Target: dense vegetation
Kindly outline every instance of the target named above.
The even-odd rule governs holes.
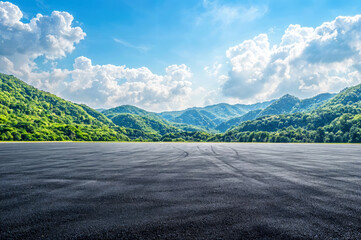
[[[251,111],[239,117],[231,119],[227,121],[222,123],[216,127],[217,131],[224,132],[232,128],[232,127],[240,125],[243,122],[256,119],[263,116],[284,114],[302,112],[307,112],[311,111],[315,109],[319,106],[331,99],[335,94],[326,93],[324,94],[320,94],[312,98],[305,99],[301,100],[295,97],[288,94],[285,95],[279,99],[273,102],[269,106],[264,109],[259,109]]]
[[[297,98],[288,94],[286,95],[285,95],[272,104],[262,111],[260,112],[259,117],[269,115],[275,115],[287,113],[291,112],[292,108],[301,101]]]
[[[124,105],[120,106],[102,111],[102,113],[110,119],[120,114],[126,113],[128,114],[132,114],[140,116],[149,117],[159,121],[163,121],[163,118],[159,116],[158,115],[157,113],[149,112],[143,109],[130,105]]]
[[[209,140],[216,141],[228,141],[251,142],[338,142],[349,143],[347,142],[357,143],[361,143],[361,85],[356,86],[345,90],[311,112],[297,113],[291,114],[266,116],[250,121],[244,122],[239,126],[232,129],[223,135],[217,135]]]
[[[321,105],[329,100],[337,94],[324,93],[316,96],[315,97],[301,100],[294,106],[293,107],[289,113],[304,112],[310,111],[315,109]]]
[[[5,141],[103,141],[127,141],[131,140],[140,141],[161,141],[165,139],[164,135],[169,134],[168,137],[177,134],[174,141],[185,141],[181,139],[181,134],[185,139],[193,141],[199,141],[205,137],[197,137],[197,131],[203,131],[197,127],[181,124],[170,124],[156,114],[131,106],[106,111],[112,120],[103,114],[85,105],[72,103],[49,93],[39,90],[31,86],[12,76],[0,74],[0,140]],[[120,113],[121,109],[125,112],[131,111],[135,114],[124,113]]]
[[[156,135],[158,135],[158,137],[167,133],[176,132],[180,131],[180,130],[176,128],[161,121],[159,121],[151,117],[141,116],[133,114],[126,113],[122,113],[115,116],[111,119],[116,125],[123,126],[129,128],[136,129],[149,133]]]
[[[218,130],[221,132],[225,132],[232,127],[240,124],[243,122],[256,119],[262,110],[260,109],[257,110],[253,110],[239,117],[235,118],[233,118],[227,121],[222,123],[216,127],[216,130]]]
[[[11,76],[0,74],[0,140],[7,141],[62,141],[66,140],[77,141],[196,141],[245,142],[326,142],[361,143],[361,85],[346,89],[335,96],[331,94],[322,94],[310,99],[300,100],[292,96],[287,95],[275,101],[250,105],[235,105],[221,104],[175,112],[167,112],[175,118],[184,118],[180,122],[188,121],[195,124],[200,122],[209,129],[216,128],[223,132],[231,126],[239,125],[222,134],[215,134],[205,131],[201,128],[183,123],[171,123],[162,117],[165,113],[157,114],[132,106],[126,105],[104,111],[101,113],[85,105],[81,105],[69,102],[49,93],[38,90]],[[244,112],[241,116],[224,121],[228,117],[240,114]],[[217,126],[216,122],[220,120],[223,115],[223,122]]]
[[[263,109],[267,107],[274,102],[274,100],[270,101],[248,105],[242,104],[238,104],[232,105],[224,103],[217,104],[204,107],[197,107],[191,108],[181,111],[177,111],[163,112],[158,115],[171,122],[189,124],[201,127],[209,131],[216,130],[218,125],[233,118],[239,117],[245,114],[250,111],[258,109]]]
[[[156,113],[146,111],[137,107],[129,105],[124,105],[114,108],[102,111],[102,113],[112,121],[116,125],[128,128],[137,129],[147,133],[153,134],[152,139],[155,136],[159,137],[167,133],[176,133],[184,131],[191,132],[204,131],[202,128],[187,124],[173,123],[166,120]]]
[[[0,74],[0,140],[26,140],[31,141],[36,140],[40,141],[61,140],[111,141],[125,141],[130,139],[126,135],[126,129],[113,126],[110,120],[103,115],[85,106],[72,103],[55,96],[46,92],[40,91],[11,76]]]

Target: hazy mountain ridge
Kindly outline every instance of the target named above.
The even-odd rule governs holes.
[[[224,103],[208,106],[191,108],[181,111],[162,112],[159,115],[172,122],[183,123],[202,127],[208,130],[216,130],[222,132],[224,132],[231,128],[240,124],[245,121],[252,120],[262,116],[284,114],[308,111],[310,111],[316,108],[334,96],[336,94],[324,93],[311,98],[301,100],[291,95],[287,94],[278,99],[264,102],[247,105],[243,104],[238,104],[232,105]]]
[[[273,100],[264,102],[247,105],[245,104],[238,104],[232,105],[225,103],[221,103],[213,105],[202,107],[195,107],[187,109],[180,111],[171,111],[161,112],[159,115],[169,121],[173,122],[189,124],[206,128],[207,129],[216,129],[217,126],[233,118],[242,116],[243,115],[250,111],[258,109],[263,109],[267,107],[275,101]]]
[[[126,113],[133,114],[137,115],[142,116],[152,117],[158,120],[163,120],[163,118],[159,117],[157,113],[150,112],[132,105],[122,105],[117,107],[105,110],[102,111],[102,113],[110,119],[114,117],[119,114]]]
[[[336,94],[324,93],[325,94],[320,94],[314,97],[301,100],[291,95],[287,94],[279,99],[272,101],[272,103],[264,109],[259,109],[253,110],[239,117],[233,118],[218,125],[215,129],[221,132],[224,132],[235,126],[239,125],[243,122],[256,119],[256,118],[268,115],[275,115],[291,113],[311,111],[319,106],[324,103]]]
[[[315,109],[321,105],[335,96],[336,96],[336,94],[330,93],[323,93],[315,96],[315,97],[304,99],[299,102],[291,109],[290,113],[302,112],[314,110]]]
[[[225,132],[232,127],[240,124],[243,122],[255,119],[259,116],[258,115],[263,111],[260,109],[256,109],[258,110],[253,110],[239,117],[235,118],[233,118],[227,121],[222,123],[216,127],[216,131],[217,130],[221,132]]]
[[[244,122],[227,132],[222,136],[218,136],[218,141],[241,141],[250,142],[254,141],[261,142],[349,142],[361,142],[361,84],[349,88],[341,92],[312,111],[288,114],[274,115],[261,117],[251,121]],[[217,137],[210,140],[215,141]]]
[[[186,124],[173,123],[166,120],[156,113],[147,111],[138,107],[130,105],[123,105],[117,107],[105,110],[102,113],[107,117],[114,123],[119,126],[130,128],[137,129],[147,132],[155,133],[163,135],[163,134],[172,132],[187,131],[195,132],[198,131],[204,131],[204,129],[197,127],[192,125]]]
[[[269,106],[259,113],[258,117],[260,117],[268,115],[277,115],[291,112],[292,108],[301,101],[297,97],[287,94],[277,100]]]

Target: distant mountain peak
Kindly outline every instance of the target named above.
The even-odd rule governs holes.
[[[298,99],[298,100],[300,99],[290,94],[286,94],[282,96],[279,100],[283,99],[287,99],[291,98],[294,99]]]

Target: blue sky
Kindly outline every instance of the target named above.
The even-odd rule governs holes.
[[[100,1],[78,0],[29,0],[25,1],[10,1],[19,6],[27,18],[32,18],[38,13],[48,15],[55,10],[68,12],[73,15],[77,25],[81,26],[87,36],[73,53],[74,57],[80,55],[89,57],[97,64],[109,64],[126,65],[130,67],[139,67],[146,66],[155,72],[161,74],[168,65],[184,63],[189,65],[195,72],[197,68],[203,70],[203,65],[212,64],[213,61],[224,57],[224,53],[229,47],[251,38],[261,33],[269,33],[271,41],[278,42],[286,28],[291,24],[299,24],[305,26],[315,27],[323,22],[332,20],[336,17],[342,15],[351,16],[361,13],[361,3],[356,0],[345,1],[303,0],[290,1],[285,0],[273,1],[218,1],[218,5],[235,6],[241,6],[245,8],[254,7],[260,9],[260,13],[255,13],[254,19],[241,21],[236,20],[224,23],[220,20],[205,19],[202,23],[198,23],[198,19],[209,10],[202,0],[189,0],[185,1],[171,0],[141,0],[106,0]],[[65,60],[69,65],[73,62],[71,56]],[[130,45],[117,43],[114,39],[118,39]]]
[[[307,74],[298,80],[298,85],[284,81],[282,76],[267,76],[264,69],[269,69],[275,52],[253,56],[254,63],[246,69],[237,65],[248,65],[241,56],[246,46],[241,44],[262,34],[267,34],[267,49],[272,49],[273,44],[279,47],[286,31],[292,23],[305,27],[317,28],[326,22],[331,22],[339,16],[352,17],[361,13],[361,2],[354,0],[345,1],[307,0],[300,1],[270,0],[229,1],[215,0],[189,0],[185,1],[167,0],[127,0],[105,0],[101,1],[79,0],[31,0],[23,1],[13,0],[11,4],[19,8],[23,15],[21,22],[26,24],[40,13],[44,16],[52,16],[53,11],[67,12],[74,18],[71,24],[72,28],[78,27],[86,34],[74,35],[74,40],[69,42],[73,47],[62,54],[52,55],[42,47],[37,54],[29,55],[20,61],[17,57],[4,55],[10,62],[28,64],[28,70],[39,75],[34,76],[14,69],[0,69],[8,73],[14,73],[26,81],[45,90],[53,91],[63,97],[74,101],[86,103],[94,107],[109,107],[122,104],[133,104],[151,110],[160,111],[221,102],[235,103],[240,102],[249,103],[277,97],[288,92],[300,97],[307,97],[326,91],[337,91],[358,81],[343,77],[353,72],[342,72],[346,67],[346,60],[350,61],[350,57],[337,61],[337,73],[323,72],[315,76],[309,73],[315,69],[336,67],[329,64],[315,65],[307,69]],[[144,84],[153,86],[151,90],[138,86],[133,92],[134,85],[119,89],[111,88],[105,97],[100,95],[109,88],[94,89],[94,84],[113,85],[98,76],[108,76],[121,85],[125,82],[144,82],[140,75],[153,82]],[[100,66],[89,78],[94,78],[93,83],[86,83],[84,79],[76,79],[74,65],[76,59],[90,65],[94,72],[94,66]],[[335,77],[346,78],[340,82],[325,80],[316,84],[306,83],[303,79],[319,78],[329,78]],[[80,87],[78,92],[58,87],[59,80],[74,89],[78,86],[89,86],[87,91]],[[131,97],[117,98],[121,91],[132,91]],[[105,66],[110,64],[115,68],[109,71]],[[96,101],[91,101],[96,94],[100,94]],[[246,44],[254,55],[256,50]],[[354,20],[353,26],[357,28],[358,20]],[[263,88],[263,93],[252,88]],[[313,38],[305,43],[311,46]],[[48,79],[60,77],[57,82]],[[115,67],[125,66],[126,71]],[[146,68],[141,70],[142,74],[134,69]],[[358,62],[354,55],[351,60]],[[261,75],[253,75],[258,70]],[[59,71],[55,77],[54,69]],[[169,66],[177,66],[170,69],[166,70]],[[238,46],[234,51],[229,49]],[[156,84],[162,84],[158,89]],[[263,54],[261,49],[258,54]]]

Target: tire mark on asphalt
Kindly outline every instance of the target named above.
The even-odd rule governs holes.
[[[230,168],[233,169],[234,172],[238,174],[242,174],[240,175],[244,176],[246,175],[242,172],[240,172],[242,171],[231,164],[225,161],[222,157],[218,157],[219,155],[220,154],[216,153],[212,145],[211,144],[211,149],[217,159],[221,161],[222,163],[226,165]]]
[[[235,152],[236,156],[236,159],[243,162],[243,163],[247,163],[261,168],[262,169],[278,168],[277,169],[278,171],[276,172],[289,172],[293,173],[295,169],[288,165],[282,165],[274,163],[273,161],[271,162],[268,161],[267,163],[263,161],[262,163],[255,161],[249,160],[245,155],[241,156],[241,155],[235,148],[229,147],[231,149]],[[278,181],[285,181],[294,182],[289,179],[282,177],[276,174],[273,174],[269,172],[262,171],[261,173],[263,178],[268,177],[270,177],[278,179]],[[291,169],[291,171],[288,170]],[[254,169],[253,172],[255,172]]]
[[[241,155],[235,148],[229,147],[230,149],[234,151],[236,155],[235,159],[240,161],[243,163],[243,167],[246,167],[245,164],[250,164],[251,166],[247,169],[251,169],[252,174],[248,174],[246,175],[250,178],[256,179],[257,177],[257,181],[264,182],[262,183],[267,184],[268,180],[266,179],[272,178],[277,179],[278,182],[284,181],[291,182],[290,180],[268,172],[264,171],[257,171],[253,168],[258,167],[265,170],[265,166],[271,167],[271,168],[275,167],[275,165],[271,164],[272,163],[265,164],[259,163],[259,162],[248,159],[246,155]],[[280,172],[285,172],[287,168],[283,167],[276,166],[277,168],[280,168]]]
[[[250,163],[259,167],[263,169],[268,169],[273,168],[277,169],[276,174],[269,172],[262,171],[263,177],[274,178],[278,180],[276,181],[280,181],[287,182],[285,181],[291,182],[298,185],[306,187],[312,187],[315,181],[319,185],[326,187],[332,186],[335,189],[341,190],[341,188],[336,187],[336,183],[345,182],[349,182],[342,180],[333,178],[332,176],[323,176],[319,174],[312,173],[304,167],[300,168],[302,166],[295,165],[287,162],[283,162],[270,160],[263,158],[265,160],[260,163],[256,161],[251,161],[247,159],[247,157],[242,158],[237,150],[231,147],[228,148],[232,149],[236,154],[238,159],[244,162]],[[309,178],[308,179],[312,178],[313,181],[303,182],[303,184],[300,180],[305,178]],[[292,175],[287,177],[285,176],[280,176],[279,173],[285,173],[288,172]],[[359,184],[355,183],[349,183],[357,187],[361,186]],[[267,154],[261,153],[257,153],[261,155],[265,155]],[[321,184],[320,179],[324,180]]]
[[[300,181],[308,176],[303,173],[300,179],[298,174],[295,178],[300,180],[295,182],[295,179],[291,179],[288,177],[270,173],[271,172],[262,171],[260,175],[248,176],[253,179],[258,176],[257,182],[258,180],[269,186],[269,181],[267,178],[276,180],[278,184],[282,182],[286,184],[291,184],[295,185],[299,188],[307,189],[307,191],[313,195],[318,196],[332,196],[329,192],[320,190],[320,187],[329,187],[329,184],[321,184],[319,181],[317,185],[310,185],[305,182]],[[293,174],[295,169],[291,167],[291,171],[288,169],[289,165],[280,165],[269,162],[265,164],[260,164],[256,162],[252,161],[246,161],[242,158],[237,150],[231,147],[228,147],[235,152],[238,159],[244,162],[250,163],[258,166],[264,169],[269,169],[269,167],[276,167],[280,173],[289,172]],[[296,194],[285,190],[280,186],[271,186],[275,189],[272,190],[278,195],[293,201],[295,200],[298,201],[302,200],[306,204],[312,205],[312,199],[304,198]],[[318,177],[322,179],[324,177]],[[335,186],[332,187],[335,188]]]
[[[218,155],[215,151],[212,145],[211,144],[211,149],[214,154],[214,155]]]
[[[179,148],[172,146],[175,149],[182,151],[182,153],[178,156],[173,159],[171,159],[167,162],[177,163],[182,159],[184,159],[188,157],[189,156],[189,152],[186,151],[180,148]]]
[[[180,148],[174,147],[174,146],[172,147],[183,152],[179,157],[183,157],[182,156],[185,158],[189,156],[189,152],[186,151]]]
[[[228,147],[235,152],[236,156],[232,157],[242,162],[245,169],[247,164],[249,166],[243,171],[225,160],[220,154],[216,152],[213,146],[211,146],[211,150],[215,158],[222,162],[222,164],[226,165],[231,173],[240,176],[247,179],[247,180],[259,185],[269,185],[269,179],[275,179],[278,183],[282,182],[286,184],[291,183],[307,188],[311,191],[313,190],[320,194],[320,192],[313,188],[313,187],[301,182],[292,180],[288,178],[263,171],[258,171],[254,168],[259,167],[264,169],[264,165],[250,160],[246,158],[248,157],[241,158],[241,156],[237,150],[231,147]],[[283,191],[279,189],[274,191],[287,195],[291,198],[297,199],[297,196],[292,196],[287,192]],[[279,172],[286,172],[288,168],[282,168]],[[271,167],[275,167],[271,164],[265,164]],[[280,167],[275,166],[278,168]]]
[[[238,180],[245,181],[245,179],[256,184],[261,184],[263,185],[264,183],[247,175],[246,173],[229,163],[225,160],[222,157],[222,156],[217,153],[212,145],[210,146],[211,154],[206,154],[211,157],[213,158],[207,158],[207,160],[217,166],[218,168],[227,173],[237,177]],[[203,151],[197,146],[199,150],[203,152],[203,154],[208,152]]]
[[[236,158],[235,159],[243,162],[246,163],[260,167],[262,166],[259,162],[250,160],[245,154],[243,155],[240,154],[235,148],[229,147],[229,148],[235,152],[236,156]]]

